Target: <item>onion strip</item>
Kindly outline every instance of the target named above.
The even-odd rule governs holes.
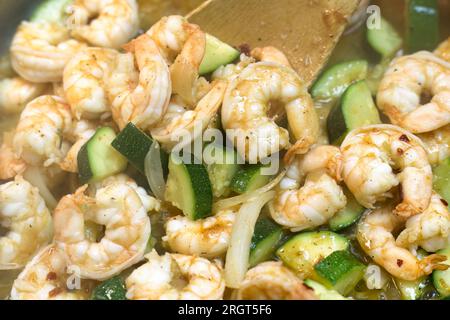
[[[46,203],[50,210],[52,210],[56,207],[58,202],[49,189],[46,182],[45,177],[41,171],[38,168],[29,166],[23,174],[24,179],[28,181],[32,185],[38,189],[40,194]]]
[[[275,187],[282,179],[285,176],[286,170],[283,170],[277,177],[264,186],[251,192],[242,194],[237,196],[220,200],[216,202],[213,206],[213,214],[235,206],[252,200],[260,196],[264,193],[269,191]]]
[[[159,143],[155,140],[154,140],[145,158],[144,162],[144,166],[145,174],[147,178],[150,188],[155,197],[160,200],[164,200],[164,194],[166,185],[165,183],[162,165],[161,160],[161,151]]]
[[[249,263],[250,246],[256,222],[263,207],[268,201],[272,200],[275,195],[275,191],[269,191],[262,194],[257,198],[254,198],[242,205],[236,217],[232,230],[230,244],[226,255],[225,272],[225,278],[226,286],[232,288],[238,288],[242,282],[248,269]]]

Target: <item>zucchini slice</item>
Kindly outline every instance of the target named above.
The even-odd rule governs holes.
[[[439,165],[433,169],[434,177],[434,190],[450,204],[450,156]]]
[[[349,190],[345,188],[344,192],[347,199],[347,203],[346,207],[341,210],[332,217],[329,221],[329,226],[332,231],[339,231],[352,225],[357,222],[366,209],[358,203],[353,195]]]
[[[208,173],[211,183],[214,197],[228,196],[231,191],[230,185],[233,178],[239,169],[240,166],[237,163],[237,159],[238,155],[234,149],[224,147],[212,144],[210,144],[205,148],[204,152],[210,151],[212,156],[214,157],[215,162],[207,165],[207,169]]]
[[[218,68],[223,65],[229,64],[239,57],[240,52],[234,48],[218,39],[210,34],[206,34],[206,47],[204,56],[199,68],[199,74],[202,75],[215,71]]]
[[[289,267],[302,277],[307,278],[314,275],[314,266],[323,259],[331,254],[332,252],[342,250],[347,250],[349,246],[349,240],[343,236],[330,231],[317,231],[315,232],[306,232],[295,235],[277,250],[277,256]]]
[[[269,183],[271,176],[262,174],[263,165],[259,164],[247,164],[237,171],[233,178],[231,182],[231,190],[237,193],[241,194],[253,191]]]
[[[304,284],[313,289],[317,297],[321,300],[348,300],[348,298],[346,298],[336,291],[327,289],[326,287],[319,283],[315,281],[310,279],[305,279]]]
[[[409,53],[412,53],[423,50],[433,51],[439,43],[440,30],[439,29],[439,7],[438,0],[407,0],[406,24],[407,33],[406,35],[407,49]]]
[[[311,90],[311,94],[314,99],[324,101],[332,101],[338,99],[352,83],[365,79],[367,77],[369,66],[367,61],[361,60],[356,60],[337,64],[324,71],[320,78],[316,81]]]
[[[176,207],[183,211],[184,215],[193,220],[201,219],[211,215],[212,209],[212,203],[213,197],[211,184],[208,175],[207,171],[203,164],[188,163],[184,163],[179,159],[175,159],[176,155],[172,154],[169,159],[169,173],[166,186],[165,199],[170,202]]]
[[[66,10],[67,6],[71,4],[74,0],[46,0],[39,4],[30,17],[30,21],[35,22],[56,22],[63,23],[66,16]]]
[[[145,164],[145,158],[154,140],[131,122],[126,125],[126,126],[116,137],[111,144],[116,150],[126,157],[129,162],[142,174],[145,175],[144,162]],[[163,167],[164,175],[167,176],[168,156],[162,149],[161,152],[161,162]]]
[[[117,137],[113,129],[109,127],[104,127],[97,129],[96,133],[83,145],[78,154],[77,159],[80,182],[83,183],[88,183],[97,181],[121,172],[125,170],[127,166],[127,160],[111,146],[111,142]]]
[[[348,88],[343,95],[341,104],[332,109],[327,119],[327,128],[329,140],[334,143],[339,144],[348,132],[357,128],[368,125],[381,123],[380,117],[376,106],[373,100],[370,88],[364,80],[355,83]]]
[[[123,278],[119,276],[116,276],[103,282],[96,287],[94,289],[92,293],[91,300],[127,300],[126,295],[126,287]]]
[[[439,270],[433,271],[432,275],[433,283],[435,287],[443,299],[444,298],[449,298],[450,296],[450,267],[449,269],[442,271]],[[436,253],[439,254],[443,255],[447,257],[447,259],[444,263],[450,266],[450,247],[441,250]]]
[[[344,295],[349,294],[360,280],[364,277],[366,266],[360,262],[347,250],[343,250],[339,251],[336,251],[332,253],[324,259],[314,266],[315,274],[316,279],[327,287],[335,290]]]
[[[250,268],[262,262],[269,260],[272,255],[275,251],[279,242],[283,236],[283,231],[281,227],[268,218],[260,218],[256,223],[251,243],[250,250],[250,256],[249,260]]]
[[[368,42],[373,49],[382,56],[382,58],[394,56],[398,50],[402,47],[402,38],[395,29],[388,21],[381,17],[381,24],[380,28],[367,28],[367,38]]]

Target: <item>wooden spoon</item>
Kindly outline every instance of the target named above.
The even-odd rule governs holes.
[[[360,0],[209,0],[187,15],[188,20],[199,25],[205,31],[234,46],[248,45],[252,48],[264,46],[275,46],[284,52],[292,65],[308,86],[312,83],[327,61],[352,15],[358,7]]]

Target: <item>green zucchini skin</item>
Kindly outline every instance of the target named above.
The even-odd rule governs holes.
[[[433,169],[434,176],[434,180],[433,185],[435,191],[439,193],[440,196],[444,198],[447,203],[450,203],[450,156],[443,161],[443,162]]]
[[[391,57],[395,55],[397,51],[401,49],[403,42],[401,37],[395,29],[388,21],[381,17],[381,24],[380,28],[368,28],[366,34],[367,40],[370,45],[382,58]]]
[[[433,51],[439,43],[440,32],[439,27],[439,7],[438,0],[407,0],[407,8],[406,17],[407,29],[406,40],[408,53],[412,53],[424,50]]]
[[[103,282],[96,287],[94,289],[92,293],[91,300],[127,300],[126,295],[126,287],[123,278],[119,276],[116,276]]]
[[[267,184],[270,180],[271,176],[265,175],[262,173],[263,165],[259,164],[247,164],[237,171],[233,178],[231,182],[231,190],[237,193],[241,194],[253,191]]]
[[[450,297],[450,267],[449,269],[441,271],[442,270],[437,270],[433,271],[432,275],[433,283],[435,287],[439,293],[441,297],[445,299],[449,299]],[[450,266],[450,247],[441,250],[436,253],[439,254],[443,255],[447,257],[447,259],[444,263]]]
[[[279,243],[283,236],[283,229],[269,218],[259,218],[256,224],[254,232],[251,243],[250,250],[250,257],[249,261],[250,267],[252,267],[264,261],[268,261],[275,251]]]
[[[351,192],[345,187],[344,192],[347,199],[347,203],[346,207],[341,210],[337,213],[330,219],[328,223],[331,231],[336,232],[349,227],[358,221],[364,212],[365,208],[357,202],[355,198]]]
[[[218,39],[210,34],[206,34],[206,43],[205,54],[199,68],[199,75],[204,75],[210,73],[214,71],[221,66],[231,63],[239,57],[240,52],[234,48]]]

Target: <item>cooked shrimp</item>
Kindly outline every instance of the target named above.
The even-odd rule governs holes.
[[[11,300],[84,300],[89,299],[91,291],[94,285],[91,280],[77,279],[80,288],[76,288],[77,283],[70,278],[78,275],[72,271],[67,264],[64,253],[54,245],[49,245],[41,250],[26,266],[14,282],[10,296]]]
[[[23,109],[27,103],[44,93],[48,86],[45,84],[33,83],[19,77],[15,77],[13,78],[7,78],[0,81],[0,113],[7,114],[20,113]]]
[[[222,108],[222,124],[228,135],[232,132],[233,137],[229,137],[233,142],[239,153],[247,160],[252,163],[271,155],[289,146],[289,134],[286,129],[278,126],[275,122],[277,111],[271,110],[277,102],[281,103],[286,111],[289,124],[296,142],[298,153],[305,153],[318,138],[319,122],[312,100],[298,76],[292,69],[268,62],[259,62],[248,66],[237,77],[232,80],[227,89]],[[269,116],[270,111],[274,113],[274,117]]]
[[[359,203],[368,208],[374,208],[374,204],[392,196],[392,189],[401,183],[402,202],[395,208],[395,213],[404,217],[408,217],[424,211],[428,206],[430,201],[432,188],[432,172],[425,149],[421,141],[410,133],[398,127],[391,125],[374,125],[357,129],[349,133],[340,148],[343,154],[343,177],[346,184]]]
[[[163,256],[159,256],[155,250],[146,255],[148,262],[134,270],[126,280],[127,294],[127,299],[140,300],[212,300],[222,299],[225,287],[225,283],[222,268],[215,263],[200,257],[167,253]]]
[[[342,155],[338,147],[330,146],[319,146],[313,149],[302,158],[298,158],[288,169],[286,175],[280,183],[280,186],[274,199],[269,205],[272,217],[279,224],[290,228],[294,231],[298,231],[317,227],[324,224],[340,210],[345,207],[347,201],[342,189],[339,185],[342,167]],[[306,177],[304,185],[300,187],[300,183]]]
[[[218,110],[222,103],[227,84],[223,81],[216,81],[213,85],[212,89],[199,101],[194,110],[190,110],[184,103],[179,101],[175,95],[172,99],[168,109],[161,122],[151,130],[151,134],[154,139],[161,143],[165,149],[171,150],[174,145],[179,144],[179,146],[188,144],[194,140],[198,134],[202,134],[210,122],[213,117],[217,114]]]
[[[437,194],[433,193],[429,207],[423,212],[408,219],[406,223],[406,227],[399,235],[396,240],[396,242],[399,246],[407,248],[416,247],[420,246],[428,252],[435,252],[448,246],[450,238],[450,213],[448,209],[448,203]]]
[[[76,0],[66,9],[70,13],[69,20],[71,24],[71,32],[72,36],[87,42],[94,46],[113,48],[117,49],[127,42],[137,34],[139,26],[138,11],[138,6],[136,0]]]
[[[437,165],[446,159],[450,156],[450,125],[447,125],[437,130],[417,135],[423,141],[428,153],[428,157],[431,165]]]
[[[70,58],[87,45],[76,40],[70,38],[69,30],[60,24],[56,23],[42,22],[23,22],[19,27],[12,41],[11,48],[11,59],[13,67],[20,76],[28,81],[40,83],[53,82],[57,82],[62,80],[63,71],[66,64]]]
[[[109,89],[112,112],[114,120],[121,129],[130,121],[134,123],[142,129],[147,129],[151,126],[159,122],[165,113],[170,99],[171,91],[171,85],[169,69],[166,63],[154,41],[148,35],[143,34],[125,47],[132,53],[119,55],[116,67],[112,75],[109,80]],[[139,72],[137,72],[134,63],[133,52],[135,56]]]
[[[363,250],[378,264],[395,277],[400,279],[412,281],[429,274],[434,270],[441,270],[446,269],[446,266],[439,263],[446,260],[445,256],[434,254],[428,256],[420,260],[408,250],[397,245],[393,233],[403,224],[401,218],[394,214],[389,206],[370,212],[364,216],[358,225],[356,237]]]
[[[94,183],[89,186],[89,191],[94,193],[98,190],[107,186],[119,183],[124,184],[134,189],[133,190],[137,193],[141,200],[143,205],[147,212],[155,211],[159,211],[161,207],[161,202],[157,199],[149,195],[144,188],[138,186],[136,182],[126,174],[116,174],[118,175],[111,176],[104,179],[99,182]]]
[[[8,230],[4,237],[0,237],[0,270],[9,269],[14,269],[23,267],[27,262],[37,251],[51,240],[52,234],[52,222],[50,213],[40,195],[38,190],[20,176],[16,176],[15,180],[2,185],[0,185],[0,225]]]
[[[72,117],[69,106],[65,104],[64,100],[56,96],[47,95],[36,98],[27,105],[21,115],[13,141],[13,148],[17,155],[21,157],[28,163],[32,165],[40,165],[49,166],[54,163],[59,163],[65,155],[67,145],[63,143],[63,135],[70,130],[72,123]]]
[[[25,162],[19,157],[15,153],[11,146],[7,143],[3,143],[0,148],[0,180],[7,180],[13,178],[17,175],[24,172],[27,166]]]
[[[250,54],[254,58],[259,61],[271,62],[279,64],[287,67],[291,67],[291,66],[287,58],[284,54],[283,52],[276,48],[271,46],[266,46],[268,47],[258,47],[253,49]]]
[[[243,70],[249,65],[255,62],[255,59],[244,54],[241,54],[238,63],[233,63],[221,66],[213,72],[211,78],[214,80],[223,80],[230,81],[240,74],[242,70]]]
[[[86,48],[74,56],[67,64],[64,70],[63,80],[65,96],[76,118],[94,119],[107,118],[111,112],[107,92],[107,85],[109,77],[114,68],[115,60],[119,54],[117,50],[102,48]]]
[[[169,65],[173,64],[173,63],[182,50],[186,42],[191,35],[200,30],[199,26],[190,23],[183,16],[173,15],[171,16],[163,17],[150,28],[147,33],[155,42],[158,48],[160,48],[162,54]]]
[[[55,240],[59,247],[66,253],[69,264],[79,267],[81,277],[99,280],[103,280],[115,275],[142,259],[151,231],[150,221],[145,208],[139,196],[133,188],[123,183],[114,183],[96,191],[95,197],[91,197],[84,194],[87,186],[80,187],[74,194],[63,197],[54,212]],[[85,221],[105,226],[104,236],[97,242],[88,240],[85,233]]]
[[[201,220],[193,221],[184,216],[177,216],[169,219],[165,226],[166,231],[166,235],[163,239],[169,246],[173,252],[189,255],[195,255],[210,258],[220,257],[227,251],[229,243],[232,227],[236,217],[236,212],[229,210],[225,210],[215,215]]]
[[[434,54],[443,59],[449,62],[450,62],[450,36],[449,38],[440,44],[436,50],[435,49]]]
[[[245,278],[242,283],[236,294],[236,298],[239,300],[318,300],[313,291],[313,290],[304,285],[302,280],[299,279],[295,274],[278,262],[271,261],[262,263],[251,269],[247,272]]]
[[[395,59],[392,63],[381,82],[377,96],[377,103],[379,107],[390,119],[392,123],[400,126],[414,133],[421,133],[435,130],[450,123],[450,63],[444,61],[430,53],[425,52],[421,52],[414,55],[406,56]],[[431,98],[429,103],[422,104],[420,100],[424,97]]]

